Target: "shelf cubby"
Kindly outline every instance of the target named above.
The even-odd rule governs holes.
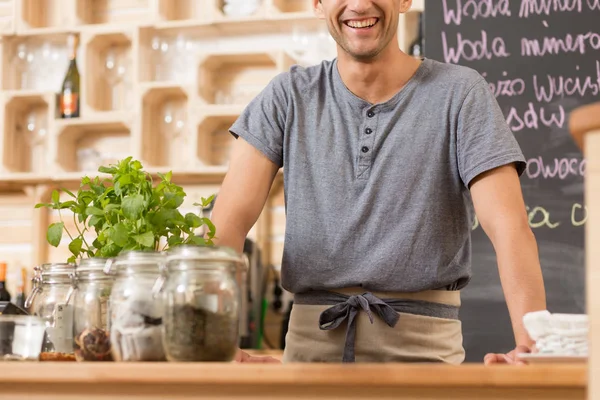
[[[201,165],[213,167],[227,167],[229,162],[231,147],[234,140],[233,136],[229,133],[229,129],[239,115],[234,109],[229,112],[225,112],[213,115],[207,114],[199,121],[197,129],[197,136],[196,151],[198,159]]]
[[[48,172],[49,161],[47,155],[52,140],[50,137],[49,116],[53,109],[52,94],[29,93],[27,94],[10,96],[3,105],[3,155],[3,170],[9,173],[37,173]]]
[[[25,32],[31,30],[42,30],[48,28],[62,28],[70,26],[73,22],[72,5],[69,0],[20,0],[20,21],[19,32]]]
[[[266,10],[267,8],[265,0],[244,0],[245,4],[241,6],[238,4],[227,4],[226,0],[212,0],[214,13],[213,14],[213,21],[217,22],[230,20],[240,22],[264,19],[266,15]]]
[[[68,32],[63,32],[43,35],[13,36],[2,38],[2,58],[3,62],[2,75],[2,90],[25,90],[58,92],[60,88],[69,62],[68,57]]]
[[[134,70],[132,51],[132,34],[125,32],[108,32],[85,35],[84,47],[86,45],[85,60],[86,70],[83,113],[112,111],[131,110],[134,102],[133,96]]]
[[[11,35],[15,33],[16,27],[16,21],[15,17],[16,13],[15,11],[16,5],[16,0],[0,0],[0,34],[5,35]]]
[[[129,156],[135,156],[134,147],[130,126],[126,123],[117,119],[110,121],[104,119],[95,121],[77,119],[58,121],[58,132],[56,162],[60,172],[97,173],[98,166],[110,164]]]
[[[263,52],[253,53],[242,53],[233,52],[229,53],[216,53],[204,55],[199,64],[198,81],[198,95],[207,104],[229,105],[246,104],[254,97],[280,72],[287,68],[294,61],[284,52],[267,53]]]
[[[401,51],[407,52],[410,46],[414,40],[418,37],[419,31],[419,19],[422,13],[418,8],[413,7],[410,11],[400,16],[402,23],[400,24],[401,28],[398,33],[398,39]]]
[[[148,23],[153,21],[154,16],[153,0],[77,0],[76,9],[76,13],[79,24],[86,25],[114,23],[130,23],[135,20],[138,23]]]
[[[190,142],[189,144],[190,131],[188,123],[188,94],[181,86],[167,85],[146,85],[142,99],[142,121],[141,125],[142,143],[141,155],[143,160],[151,167],[167,167],[171,166],[176,169],[185,169],[189,167]]]
[[[200,22],[208,22],[212,18],[214,11],[214,0],[159,0],[159,9],[160,19],[170,21],[192,20]]]
[[[270,10],[270,14],[278,18],[284,17],[285,18],[294,18],[310,16],[314,16],[312,4],[312,0],[272,0],[272,6]]]

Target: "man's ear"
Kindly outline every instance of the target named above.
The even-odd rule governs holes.
[[[313,6],[314,12],[317,18],[322,19],[324,19],[324,13],[322,7],[322,1],[320,0],[313,0]]]
[[[401,13],[405,13],[409,11],[412,6],[412,0],[399,0],[400,4],[399,11]]]

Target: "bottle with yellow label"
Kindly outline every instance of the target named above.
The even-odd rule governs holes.
[[[78,36],[73,34],[69,35],[70,61],[68,69],[62,84],[60,96],[60,110],[62,118],[76,118],[80,116],[80,75],[78,69],[76,57],[78,44]]]

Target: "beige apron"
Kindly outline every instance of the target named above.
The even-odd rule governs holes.
[[[440,362],[452,364],[463,363],[465,355],[462,342],[462,328],[457,316],[460,305],[460,291],[435,290],[413,293],[385,293],[371,292],[372,296],[362,296],[366,291],[357,287],[336,291],[337,296],[341,296],[334,301],[330,299],[323,304],[316,300],[298,301],[296,296],[292,309],[283,357],[283,363],[298,362]],[[321,314],[328,309],[327,314],[337,316],[334,323],[320,323],[320,318],[328,319]],[[355,320],[353,332],[348,333],[350,315],[355,308]],[[372,316],[372,324],[367,312],[364,307],[369,308]],[[387,304],[395,304],[394,309],[381,303],[382,299]],[[387,324],[377,310],[389,320]],[[337,323],[338,327],[330,328]],[[446,318],[446,314],[453,316]]]

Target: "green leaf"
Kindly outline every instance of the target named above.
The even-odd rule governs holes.
[[[77,196],[67,189],[63,188],[61,190],[66,193],[70,196],[74,198],[77,198]]]
[[[107,204],[104,208],[104,212],[106,213],[115,211],[120,209],[120,205],[118,204]]]
[[[37,209],[43,207],[50,207],[53,205],[46,203],[39,203],[35,205],[36,210]]]
[[[90,206],[91,207],[87,207],[85,212],[86,212],[87,215],[103,216],[104,214],[104,212],[100,209],[99,208]]]
[[[80,254],[83,243],[83,242],[81,238],[75,238],[69,245],[68,247],[72,254],[76,257]]]
[[[67,263],[71,263],[72,264],[76,263],[76,256],[71,256],[67,259]]]
[[[133,170],[141,170],[143,169],[143,165],[139,161],[135,160],[131,165]]]
[[[101,222],[105,219],[104,218],[100,216],[94,215],[89,219],[88,224],[88,226],[92,226],[95,227]]]
[[[57,190],[53,190],[52,195],[52,202],[56,204],[58,204],[60,200],[60,196],[58,191]]]
[[[192,228],[197,228],[201,226],[202,224],[202,220],[200,217],[193,213],[187,213],[185,216],[185,221],[188,226]]]
[[[55,247],[58,247],[62,238],[63,231],[64,227],[64,223],[62,222],[58,222],[50,225],[47,232],[47,240],[49,244]]]
[[[171,235],[167,240],[167,242],[170,247],[174,247],[175,246],[183,243],[183,241],[181,237],[176,235]]]
[[[150,248],[154,246],[154,236],[152,232],[146,232],[140,235],[134,235],[133,238],[136,242],[145,247],[149,247]]]
[[[188,237],[188,241],[193,244],[198,245],[206,245],[206,240],[200,236],[195,236],[193,235]]]
[[[121,250],[121,247],[120,247],[113,243],[114,244],[109,244],[101,248],[99,254],[101,257],[108,258],[117,256]]]
[[[119,186],[125,186],[132,183],[132,180],[131,175],[124,175],[120,177],[117,182],[121,185]]]
[[[202,223],[203,223],[207,226],[209,230],[208,235],[213,238],[216,232],[216,228],[212,221],[208,218],[202,218]]]
[[[121,247],[125,246],[129,239],[129,232],[127,227],[122,223],[118,223],[114,225],[109,233],[109,237],[111,238],[114,243]]]
[[[111,174],[115,174],[117,171],[118,170],[114,167],[111,167],[101,166],[98,168],[98,172],[103,173]]]
[[[128,219],[133,221],[139,219],[143,211],[144,205],[144,196],[137,194],[124,197],[122,203],[122,207],[123,215]]]
[[[62,209],[66,209],[77,205],[78,204],[74,201],[66,201],[68,202],[61,203],[59,208]]]

